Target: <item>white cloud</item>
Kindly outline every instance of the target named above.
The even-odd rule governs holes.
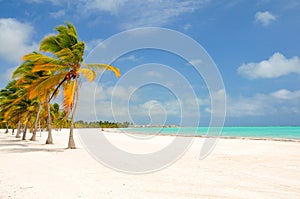
[[[192,26],[192,25],[188,23],[183,26],[183,30],[185,31],[189,30]]]
[[[143,0],[145,1],[137,0],[82,0],[76,1],[44,0],[46,1],[38,0],[26,0],[27,3],[38,3],[49,2],[56,6],[63,7],[67,11],[60,10],[56,12],[50,13],[50,16],[57,18],[65,15],[65,12],[80,14],[80,17],[84,17],[102,14],[107,14],[112,15],[114,19],[114,23],[118,22],[119,28],[124,29],[129,29],[138,27],[155,26],[163,26],[172,22],[183,14],[192,12],[209,4],[212,0],[196,0],[198,1],[190,0]],[[89,21],[89,24],[97,24],[102,17],[97,17]],[[191,24],[186,24],[183,28],[186,30],[190,28]],[[104,23],[110,23],[109,21]]]
[[[45,3],[43,2],[48,1],[54,5],[59,5],[64,1],[58,0],[24,0],[28,3]]]
[[[122,57],[117,59],[118,62],[123,61],[128,61],[135,62],[139,60],[141,58],[139,58],[134,55],[130,55],[126,56],[122,56]]]
[[[96,90],[97,82],[83,84],[80,93],[80,99],[77,114],[77,119],[90,120],[106,120],[127,121],[148,124],[146,123],[158,124],[166,121],[170,118],[186,118],[194,120],[200,116],[208,116],[212,114],[211,105],[211,100],[209,96],[193,99],[193,97],[188,95],[183,95],[186,97],[179,99],[167,99],[161,100],[155,99],[155,93],[152,93],[145,97],[140,95],[133,97],[130,95],[134,92],[135,88],[118,85],[117,87],[111,86],[99,85]],[[300,114],[300,90],[291,91],[286,89],[283,89],[265,94],[257,94],[251,97],[237,97],[227,96],[226,110],[227,108],[226,116],[230,118],[235,118],[253,116],[259,116],[272,117],[281,114],[288,114],[295,113]],[[218,103],[218,99],[222,99],[224,95],[224,89],[210,94],[217,99],[215,102]],[[218,114],[219,107],[216,103],[216,112],[213,114]],[[113,100],[110,99],[113,93]],[[198,113],[198,108],[202,112]]]
[[[103,40],[104,39],[93,39],[93,40],[85,42],[86,46],[85,45],[85,50],[88,54],[90,52],[100,44]]]
[[[154,124],[164,123],[165,119],[172,117],[179,118],[183,115],[185,117],[197,117],[199,106],[203,107],[209,104],[209,100],[203,99],[193,99],[187,95],[182,99],[167,99],[161,100],[155,99],[157,93],[150,93],[146,96],[142,95],[135,95],[136,88],[122,85],[112,86],[100,85],[95,82],[90,83],[86,82],[82,86],[80,90],[80,98],[77,113],[77,119],[90,120],[94,120],[98,119],[105,120],[128,121],[138,122],[141,121],[148,123],[152,122]]]
[[[9,65],[5,66],[6,70],[1,72],[0,76],[3,82],[7,82],[11,80],[12,72],[16,69],[17,65],[21,63],[22,56],[38,48],[38,43],[32,42],[31,37],[34,33],[34,29],[30,24],[26,23],[19,22],[18,20],[11,18],[0,18],[0,58],[4,60]]]
[[[242,97],[236,98],[228,96],[227,111],[227,116],[231,117],[254,116],[270,116],[279,114],[300,113],[300,103],[299,105],[300,97],[300,90],[291,91],[284,89],[283,89],[267,94],[258,94],[252,97]]]
[[[288,59],[283,55],[282,54],[277,52],[272,55],[268,60],[264,60],[258,63],[253,62],[249,63],[243,64],[238,68],[238,73],[239,73],[243,75],[252,79],[259,78],[274,78],[278,77],[292,73],[300,74],[300,61],[299,57],[293,57],[289,59]]]
[[[127,29],[138,27],[153,26],[163,26],[171,22],[178,17],[183,14],[192,12],[198,9],[202,6],[208,2],[206,1],[194,1],[190,0],[180,1],[173,1],[169,0],[163,1],[151,1],[135,1],[136,6],[132,5],[134,4],[129,5],[131,9],[134,9],[132,13],[127,13],[128,21],[123,22],[122,28]],[[143,7],[144,9],[139,10]]]
[[[255,17],[255,21],[262,24],[264,26],[268,26],[271,22],[276,20],[276,16],[275,16],[269,12],[267,11],[263,12],[256,12]]]
[[[292,92],[286,89],[283,89],[279,90],[275,92],[271,93],[270,97],[271,96],[272,96],[278,99],[283,100],[291,100],[300,99],[300,90]]]
[[[20,22],[18,20],[11,18],[1,18],[0,21],[0,57],[11,63],[17,64],[21,62],[21,59],[23,55],[37,49],[38,47],[37,43],[35,43],[31,41],[31,37],[34,32],[34,31],[33,27],[29,24]]]
[[[157,78],[164,78],[164,76],[160,73],[156,71],[148,71],[147,73],[146,71],[146,76]]]
[[[61,17],[65,16],[65,10],[59,10],[55,12],[51,12],[50,15],[51,17],[57,19],[57,18],[61,18]]]
[[[182,1],[178,0],[146,0],[144,1],[136,0],[81,0],[77,7],[80,12],[86,14],[90,14],[94,12],[104,11],[119,18],[121,23],[120,28],[124,29],[128,29],[132,28],[150,26],[162,26],[169,23],[174,19],[182,14],[192,12],[207,4],[210,0],[198,0],[200,1],[186,0]]]
[[[189,62],[191,65],[199,67],[202,63],[203,64],[202,60],[200,59],[193,59],[195,60],[190,60]]]
[[[81,0],[80,2],[82,3],[81,7],[87,12],[95,10],[106,11],[112,14],[113,14],[117,13],[120,7],[128,1],[129,0]]]
[[[12,67],[7,69],[6,70],[5,72],[1,73],[0,77],[2,81],[1,80],[1,84],[3,82],[7,82],[11,81],[12,77],[12,75],[14,71],[17,67],[16,65],[16,67]]]

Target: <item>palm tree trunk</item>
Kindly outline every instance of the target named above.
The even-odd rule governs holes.
[[[12,131],[12,135],[14,135],[15,128],[13,126]]]
[[[6,123],[6,129],[5,134],[9,133],[8,127],[8,123]]]
[[[72,121],[71,122],[70,129],[69,138],[68,145],[68,149],[76,149],[75,141],[74,140],[73,133],[74,125]]]
[[[75,113],[77,108],[79,96],[77,78],[75,79],[76,83],[75,94],[76,94],[75,101],[76,99],[75,104],[74,109],[73,109],[71,118],[70,127],[70,131],[68,145],[68,149],[76,149],[75,143],[73,135],[74,123]]]
[[[20,138],[21,136],[20,137],[21,131],[21,120],[19,115],[19,118],[17,130],[16,138]]]
[[[36,134],[38,126],[39,119],[40,113],[42,109],[42,105],[40,102],[38,112],[36,118],[35,119],[34,128],[31,139],[29,140],[33,141],[36,141]]]
[[[26,140],[26,135],[28,127],[28,126],[30,119],[31,116],[30,115],[25,125],[23,135],[22,140]]]
[[[46,141],[46,144],[53,144],[52,132],[51,117],[50,108],[50,104],[48,100],[46,101],[48,101],[47,106],[48,116],[47,123],[48,133],[48,137]]]

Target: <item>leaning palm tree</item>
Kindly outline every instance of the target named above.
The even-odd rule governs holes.
[[[14,92],[4,100],[4,104],[6,104],[6,110],[4,114],[4,117],[10,120],[11,120],[16,117],[18,117],[19,123],[19,129],[16,137],[20,137],[20,124],[23,123],[24,128],[23,132],[23,136],[22,139],[25,140],[26,138],[26,134],[28,127],[29,124],[33,114],[35,111],[37,107],[37,101],[35,100],[30,100],[28,97],[28,89],[23,88],[21,85],[19,85],[17,81],[12,81],[16,83],[13,86],[18,89]]]
[[[63,101],[64,109],[68,114],[66,115],[71,115],[70,130],[68,145],[68,148],[76,148],[73,136],[74,120],[79,97],[78,87],[81,75],[89,81],[93,81],[97,75],[95,70],[102,69],[112,70],[118,78],[120,75],[119,69],[107,64],[86,64],[83,62],[83,58],[85,46],[84,42],[78,40],[76,29],[72,24],[67,22],[66,26],[62,25],[55,27],[59,34],[45,37],[41,42],[40,46],[40,50],[48,54],[34,53],[24,56],[24,61],[31,61],[34,63],[33,72],[47,71],[51,73],[49,76],[41,78],[33,83],[30,89],[31,97],[39,95],[49,89],[54,89],[50,98],[49,101],[61,90],[63,90]],[[47,55],[51,54],[51,56]]]
[[[49,76],[49,72],[46,71],[32,72],[33,66],[35,65],[32,61],[28,60],[24,62],[13,72],[13,79],[17,79],[17,82],[19,86],[25,89],[30,89],[28,88],[32,87],[33,82],[36,82],[37,79],[40,79],[45,76]],[[36,96],[34,98],[30,95],[30,91],[28,94],[30,99],[33,99],[37,104],[38,102],[38,110],[36,111],[36,115],[34,123],[34,126],[32,134],[31,141],[35,141],[36,140],[36,136],[37,128],[41,111],[44,103],[46,103],[49,108],[51,106],[50,105],[46,99],[50,94],[49,92],[46,92],[46,95],[42,95]],[[51,123],[50,112],[48,115],[48,137],[46,141],[46,144],[53,144],[53,142],[51,130]],[[33,52],[34,55],[37,52]]]
[[[1,111],[3,114],[3,120],[6,122],[13,122],[17,121],[18,125],[17,131],[16,138],[20,138],[21,130],[21,118],[20,114],[19,109],[14,112],[11,111],[13,110],[12,107],[13,103],[18,97],[16,94],[17,91],[21,89],[20,88],[16,86],[16,80],[12,80],[14,81],[10,81],[5,88],[0,91],[0,105]],[[15,105],[14,108],[16,108]]]

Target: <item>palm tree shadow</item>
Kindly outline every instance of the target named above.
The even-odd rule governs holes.
[[[18,139],[0,139],[0,147],[8,147],[12,146],[17,147],[25,147],[28,146],[24,143],[20,142],[22,140]]]
[[[11,153],[20,153],[37,152],[63,152],[67,149],[63,148],[48,148],[32,147],[25,147],[23,148],[13,148],[2,150],[1,150],[2,152]]]
[[[63,152],[67,149],[63,148],[55,148],[52,146],[48,147],[43,144],[36,143],[30,142],[25,142],[18,139],[5,139],[1,140],[0,138],[0,153],[18,153],[37,152]]]
[[[0,143],[0,148],[3,147],[7,147],[11,146],[18,147],[26,147],[27,145],[26,144],[16,143]]]

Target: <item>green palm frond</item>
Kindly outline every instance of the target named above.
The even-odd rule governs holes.
[[[32,53],[25,55],[23,58],[23,60],[33,62],[34,64],[33,69],[32,67],[32,72],[47,71],[52,71],[63,70],[65,66],[63,62],[62,61],[52,57],[39,53]]]
[[[12,77],[14,79],[15,79],[22,76],[22,75],[27,74],[31,72],[34,65],[34,62],[30,61],[25,61],[24,63],[19,66],[16,70],[14,70]]]
[[[57,52],[62,49],[61,48],[58,41],[57,40],[55,35],[50,35],[52,36],[48,36],[44,38],[41,42],[39,50],[41,50],[47,52]]]

